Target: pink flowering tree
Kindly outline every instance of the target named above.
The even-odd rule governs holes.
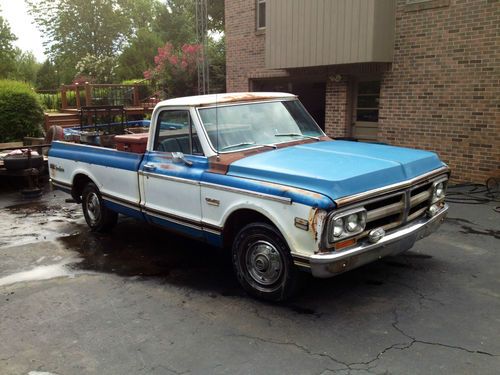
[[[144,72],[144,77],[158,82],[165,92],[168,98],[181,96],[194,95],[197,93],[197,63],[200,56],[200,52],[201,46],[197,44],[185,44],[179,49],[175,49],[171,43],[166,43],[164,47],[158,48],[158,53],[154,59],[155,67]]]

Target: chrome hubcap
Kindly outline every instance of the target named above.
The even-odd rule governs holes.
[[[96,223],[99,219],[101,214],[101,211],[99,199],[96,193],[95,194],[94,192],[89,194],[87,198],[86,207],[89,218],[92,224]]]
[[[279,252],[271,243],[264,241],[257,241],[257,242],[250,244],[246,257],[246,264],[249,275],[257,282],[264,285],[270,285],[278,281],[283,271],[283,262]]]

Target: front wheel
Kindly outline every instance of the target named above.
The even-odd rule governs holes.
[[[116,225],[118,217],[117,213],[109,209],[105,206],[100,193],[97,187],[94,183],[88,183],[83,190],[82,195],[82,206],[85,219],[92,231],[101,232],[106,232],[111,230]]]
[[[302,275],[294,266],[288,245],[278,230],[274,227],[265,223],[252,223],[241,229],[237,235],[232,248],[232,255],[233,265],[238,279],[243,288],[253,296],[270,301],[282,301],[293,295],[299,287]]]

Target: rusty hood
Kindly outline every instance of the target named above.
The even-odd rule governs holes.
[[[295,187],[322,194],[333,200],[374,189],[405,181],[444,166],[444,164],[434,152],[425,151],[391,146],[387,145],[344,141],[323,141],[319,142],[292,146],[252,155],[233,162],[228,168],[227,175]]]

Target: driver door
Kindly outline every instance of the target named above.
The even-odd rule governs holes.
[[[152,149],[145,154],[140,171],[140,182],[143,194],[142,199],[142,206],[147,218],[151,223],[160,225],[196,238],[202,238],[203,234],[201,230],[200,176],[207,167],[207,161],[204,155],[188,109],[168,109],[160,112],[157,118],[156,132]]]

